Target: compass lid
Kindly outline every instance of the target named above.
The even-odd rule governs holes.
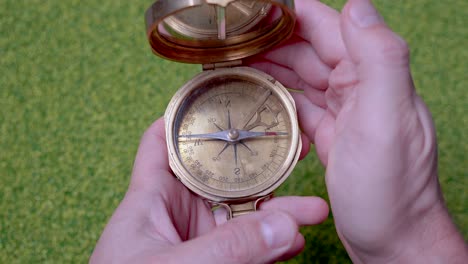
[[[295,16],[293,10],[293,0],[157,0],[146,12],[147,35],[151,48],[155,54],[167,59],[187,63],[205,64],[237,60],[257,54],[274,46],[287,39],[292,35],[295,24]]]

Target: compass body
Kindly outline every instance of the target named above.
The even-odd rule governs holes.
[[[299,134],[295,108],[291,97],[284,87],[265,73],[246,67],[238,67],[204,72],[197,76],[178,91],[166,111],[166,132],[172,169],[182,182],[196,193],[213,201],[220,202],[250,197],[260,197],[270,193],[285,180],[296,162],[300,148]]]
[[[177,1],[159,0],[146,12],[149,41],[154,53],[165,58],[182,62],[203,64],[204,70],[178,90],[167,107],[165,116],[166,134],[170,165],[175,175],[190,190],[217,205],[225,206],[229,213],[228,218],[256,210],[259,202],[267,198],[289,175],[297,162],[301,147],[300,135],[294,102],[287,89],[272,77],[260,71],[242,65],[241,59],[268,49],[287,39],[292,33],[295,20],[292,10],[293,1],[203,0],[181,0]]]

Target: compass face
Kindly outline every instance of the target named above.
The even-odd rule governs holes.
[[[252,78],[247,75],[239,74],[242,70],[234,74],[232,73],[219,74],[205,81],[201,81],[190,88],[186,87],[184,96],[178,97],[178,107],[173,112],[170,144],[175,152],[173,164],[179,164],[174,171],[180,178],[203,192],[223,197],[240,197],[253,195],[280,183],[297,159],[298,139],[298,131],[294,108],[286,95],[287,91],[282,90],[268,80],[260,81],[261,78]],[[247,70],[243,71],[251,72],[255,70]]]

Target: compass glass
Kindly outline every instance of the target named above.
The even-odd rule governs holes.
[[[225,7],[213,4],[207,4],[197,5],[177,12],[164,19],[164,23],[159,24],[159,34],[172,43],[194,47],[212,47],[238,44],[268,33],[278,24],[282,17],[282,13],[281,8],[273,6],[267,2],[257,1],[244,1],[240,0],[231,2],[228,6]]]
[[[295,16],[292,10],[293,1],[287,0],[263,1],[241,0],[189,0],[185,1],[165,0],[158,0],[150,7],[146,13],[147,32],[149,41],[153,51],[158,55],[175,61],[200,64],[223,62],[241,59],[257,54],[274,46],[289,38],[293,32],[295,24]]]
[[[215,39],[225,34],[225,38],[229,36],[234,36],[245,32],[258,24],[270,12],[271,5],[265,2],[240,0],[232,2],[226,7],[210,4],[205,4],[189,8],[165,19],[166,28],[174,32],[187,38],[208,38]]]
[[[284,174],[294,156],[290,154],[295,152],[293,138],[293,124],[291,120],[291,114],[280,95],[267,85],[239,76],[232,75],[213,78],[206,82],[200,84],[187,95],[176,113],[173,131],[173,141],[178,158],[184,169],[188,180],[217,192],[247,192],[254,189],[264,189],[276,183]]]

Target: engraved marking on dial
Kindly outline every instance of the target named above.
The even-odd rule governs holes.
[[[273,163],[279,166],[281,164],[279,164],[273,160],[272,159],[272,163]]]
[[[270,153],[270,157],[272,158],[276,156],[278,151],[278,149],[273,149]]]
[[[242,130],[244,130],[255,115],[257,112],[259,108],[261,108],[272,94],[273,93],[269,90],[267,90],[260,98],[260,99],[256,105],[254,105],[254,106],[247,116],[247,118],[242,127]]]
[[[204,182],[207,182],[208,181],[210,177],[209,177],[206,175],[202,175],[200,179]]]
[[[203,166],[202,165],[199,160],[195,160],[191,165],[191,168],[194,170],[199,169]]]
[[[226,143],[222,149],[218,154],[217,156],[212,159],[215,161],[219,161],[220,159],[221,154],[228,148],[230,144],[228,143]]]
[[[224,131],[224,129],[220,127],[220,126],[215,123],[213,123],[215,127],[216,125],[216,128],[220,131]]]
[[[282,158],[285,158],[285,156],[283,155],[278,154],[280,153],[276,153],[276,156],[278,156]]]
[[[271,163],[267,165],[267,168],[270,172],[274,173],[273,169],[272,171],[270,167],[272,166],[270,166],[271,164]]]
[[[274,110],[267,104],[265,106],[260,108],[255,114],[256,118],[255,121],[246,127],[245,126],[245,130],[250,130],[260,126],[264,126],[266,131],[279,125],[278,114],[284,109]],[[269,124],[268,124],[262,121],[262,114],[267,110],[273,115],[273,119],[275,119]]]
[[[208,118],[208,122],[211,124],[216,123],[217,119],[213,117],[209,117],[211,118]]]
[[[199,146],[203,145],[203,143],[201,139],[196,139],[194,145],[195,146]]]
[[[219,180],[222,182],[229,182],[229,181],[228,177],[224,176],[219,176]]]
[[[216,123],[217,119],[213,117],[209,118],[208,119],[208,123],[213,124],[219,131],[223,131],[224,129],[217,124]]]
[[[231,100],[225,97],[220,97],[219,100],[219,104],[223,105],[226,108],[230,108],[231,106]]]
[[[215,175],[214,174],[213,172],[209,170],[204,170],[206,171],[202,174],[201,179],[204,182],[206,182]]]
[[[233,145],[234,153],[234,157],[235,165],[237,168],[238,164],[238,157],[237,144],[235,144]]]
[[[239,143],[243,146],[250,152],[251,156],[255,157],[258,156],[258,152],[257,151],[253,151],[245,142],[241,141]]]
[[[183,152],[188,155],[190,156],[194,154],[193,148],[191,147],[184,149]]]

